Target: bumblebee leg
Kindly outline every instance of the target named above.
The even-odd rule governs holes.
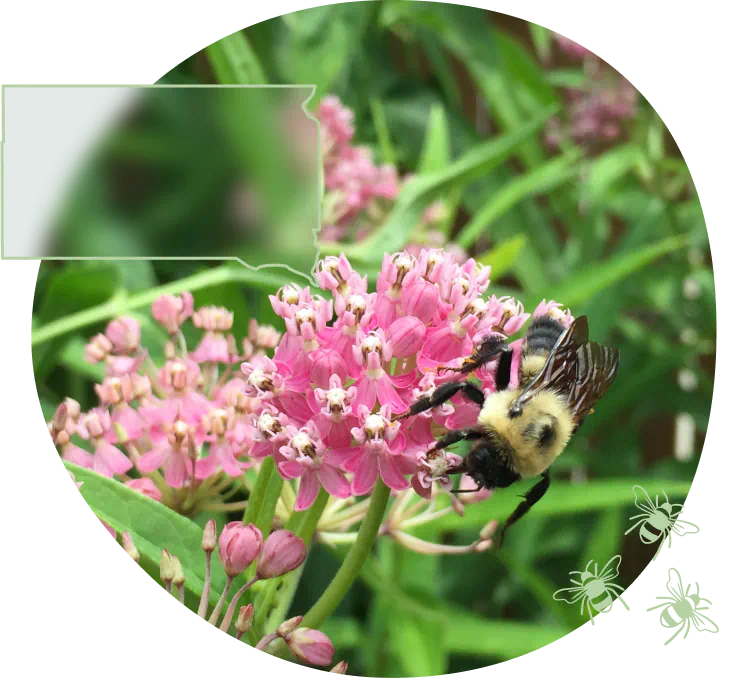
[[[496,335],[489,335],[477,346],[474,349],[471,355],[464,360],[460,367],[448,367],[440,366],[436,369],[439,374],[446,371],[464,374],[469,374],[483,366],[499,354],[500,356],[500,364],[498,367],[498,380],[500,368],[504,373],[506,370],[506,380],[503,388],[505,388],[509,382],[509,375],[512,357],[512,350],[507,344],[505,339]],[[498,385],[498,390],[501,390]]]
[[[403,414],[393,417],[392,420],[395,421],[407,418],[443,404],[459,392],[463,392],[467,397],[481,407],[484,405],[484,394],[479,388],[470,382],[460,381],[450,381],[440,385],[430,395],[424,396],[419,399]]]
[[[546,492],[550,484],[550,478],[547,470],[542,475],[541,480],[531,488],[529,492],[525,495],[524,500],[513,512],[507,520],[503,527],[498,540],[498,546],[502,545],[505,533],[510,526],[528,513],[532,506],[540,500]]]
[[[477,440],[482,437],[482,433],[475,429],[463,429],[449,432],[437,440],[431,450],[442,450],[458,442],[465,440]]]

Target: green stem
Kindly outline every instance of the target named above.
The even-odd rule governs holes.
[[[289,273],[266,270],[253,270],[243,266],[224,266],[208,269],[177,281],[131,295],[117,294],[106,302],[48,323],[32,332],[31,346],[41,344],[57,337],[142,307],[148,306],[161,295],[175,295],[185,291],[193,291],[230,282],[245,283],[263,289],[272,290],[288,283],[293,276],[304,275],[290,269]]]
[[[390,494],[390,490],[379,477],[370,500],[369,509],[360,528],[357,539],[332,581],[319,599],[303,618],[303,627],[318,628],[331,615],[342,600],[358,576],[363,565],[370,553],[378,533],[388,501]]]
[[[272,457],[266,457],[263,462],[260,468],[255,485],[252,490],[248,499],[248,504],[243,517],[243,521],[245,524],[257,522],[272,474],[275,472],[275,465]]]

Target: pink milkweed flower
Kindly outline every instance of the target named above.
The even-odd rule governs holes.
[[[286,429],[289,424],[288,417],[273,406],[265,402],[258,411],[250,416],[247,436],[251,443],[249,454],[252,458],[260,459],[275,453],[280,454],[279,448],[287,439]]]
[[[254,347],[261,349],[272,349],[276,347],[281,337],[281,333],[276,330],[272,325],[259,325],[255,318],[251,318],[249,322],[248,331],[248,338]]]
[[[230,343],[224,333],[229,331],[232,327],[234,314],[223,307],[208,306],[197,310],[193,315],[193,323],[197,328],[205,330],[205,335],[190,357],[198,363],[210,362],[231,363],[236,356],[236,349]]]
[[[532,315],[533,318],[537,318],[542,316],[547,315],[560,322],[564,327],[568,328],[574,320],[574,316],[571,313],[570,309],[562,310],[562,304],[558,303],[553,300],[547,302],[544,298],[543,301],[537,306]]]
[[[408,469],[409,460],[403,456],[406,440],[400,429],[400,422],[390,422],[391,412],[390,406],[383,406],[378,413],[372,414],[366,406],[359,406],[358,417],[359,426],[352,429],[352,435],[359,447],[339,451],[338,456],[342,457],[343,469],[354,473],[352,492],[356,495],[368,494],[373,489],[379,474],[387,486],[397,491],[406,489],[409,485],[404,476]]]
[[[245,395],[273,404],[298,423],[303,423],[311,418],[311,411],[307,403],[304,393],[307,389],[310,379],[310,370],[303,371],[299,374],[292,375],[290,366],[286,363],[271,359],[266,356],[258,356],[240,366],[245,379],[244,389]]]
[[[245,525],[240,521],[233,521],[224,526],[219,538],[219,557],[226,573],[230,577],[235,577],[249,567],[259,555],[262,549],[262,533],[254,524]]]
[[[328,350],[337,354],[344,360],[348,373],[354,378],[359,372],[359,368],[355,362],[353,355],[353,348],[358,330],[368,331],[373,324],[376,295],[363,292],[355,292],[345,297],[337,295],[335,303],[337,318],[333,325],[322,330],[320,337],[322,343]]]
[[[126,482],[125,485],[156,501],[160,502],[162,500],[162,496],[161,492],[150,478],[142,478],[138,479],[134,479]]]
[[[386,333],[386,337],[392,347],[393,356],[399,358],[406,357],[415,354],[420,348],[424,340],[426,333],[426,327],[423,321],[416,317],[407,315],[396,319],[389,327]]]
[[[206,397],[196,391],[199,385],[201,377],[201,371],[197,363],[190,359],[186,360],[177,358],[167,361],[159,371],[158,379],[161,389],[165,392],[167,397],[148,407],[140,408],[140,412],[154,426],[159,426],[174,419],[179,418],[189,424],[196,425],[204,414],[209,410],[210,404]]]
[[[411,479],[411,484],[416,492],[425,499],[430,499],[434,482],[438,482],[443,489],[451,489],[451,482],[447,475],[451,470],[460,467],[463,462],[463,458],[455,454],[433,449],[416,453],[416,460],[417,464],[415,473]]]
[[[327,157],[331,151],[339,148],[349,143],[354,135],[354,115],[352,111],[341,103],[340,99],[332,94],[323,98],[319,105],[317,116],[322,126],[323,154]]]
[[[140,343],[141,329],[139,322],[133,318],[126,316],[122,316],[110,322],[105,330],[105,334],[112,344],[113,350],[119,353],[130,353],[136,351]]]
[[[517,333],[523,326],[530,316],[530,313],[525,313],[523,304],[511,297],[506,296],[498,299],[497,302],[499,304],[502,314],[500,318],[494,322],[492,329],[494,331],[502,332],[505,336],[510,336]],[[493,295],[492,300],[496,299]]]
[[[265,541],[257,566],[256,574],[261,579],[267,579],[279,577],[298,568],[306,559],[306,547],[304,541],[290,531],[282,529],[272,532]]]
[[[135,385],[137,375],[130,375],[126,374],[121,377],[106,377],[102,384],[95,384],[95,390],[102,404],[111,407],[111,426],[106,435],[106,439],[110,442],[118,442],[117,428],[123,427],[126,440],[134,440],[140,437],[145,429],[145,422],[140,414],[128,404],[137,397]]]
[[[407,252],[392,255],[385,253],[383,260],[382,267],[377,280],[377,291],[378,295],[375,309],[379,326],[387,327],[397,317],[397,306],[401,299],[404,289],[409,287],[418,277],[420,273],[416,270],[417,260]]]
[[[94,446],[94,457],[92,465],[93,470],[107,477],[112,477],[113,475],[126,473],[133,465],[129,458],[117,448],[105,439],[112,426],[110,414],[106,409],[96,408],[81,417],[77,431],[81,437],[92,441]]]
[[[84,355],[86,362],[94,364],[106,359],[114,347],[112,343],[104,334],[98,334],[93,337],[90,340],[85,346]]]
[[[202,419],[202,425],[207,435],[213,439],[210,445],[209,454],[206,458],[198,460],[196,466],[196,478],[201,479],[208,477],[214,473],[217,467],[221,467],[223,471],[232,477],[240,476],[246,468],[248,468],[253,464],[240,461],[236,458],[242,448],[227,436],[230,422],[227,410],[220,408],[213,408]]]
[[[301,478],[294,509],[299,512],[310,507],[316,499],[320,484],[330,495],[340,498],[345,498],[351,495],[350,485],[343,473],[337,466],[331,454],[327,453],[327,449],[323,442],[319,431],[314,421],[309,421],[300,430],[294,426],[286,427],[286,444],[282,445],[279,451],[283,459],[278,465],[279,472],[286,479]]]
[[[164,468],[164,476],[167,484],[174,488],[183,487],[185,481],[191,472],[191,460],[189,456],[189,447],[191,443],[192,429],[184,420],[177,418],[166,437],[155,442],[152,450],[142,455],[137,462],[138,469],[143,473],[150,473],[162,467]]]
[[[62,458],[66,461],[70,462],[87,469],[92,469],[94,465],[94,455],[82,448],[70,442],[67,442],[61,446]]]
[[[193,314],[194,304],[193,296],[188,292],[183,292],[180,296],[164,295],[160,296],[153,302],[151,307],[153,318],[159,323],[172,335],[177,333],[184,321]]]
[[[307,397],[315,414],[314,421],[320,430],[322,437],[331,448],[339,448],[349,446],[351,439],[351,429],[354,419],[351,405],[357,394],[357,390],[354,386],[344,389],[342,379],[338,374],[333,374],[329,380],[328,389],[316,388],[308,393]]]
[[[388,373],[382,367],[383,363],[389,363],[392,358],[392,345],[386,338],[383,330],[379,328],[368,333],[358,332],[353,350],[354,361],[361,369],[361,373],[353,384],[357,389],[357,395],[352,405],[356,407],[363,405],[371,410],[377,401],[384,406],[389,404],[393,412],[400,413],[406,411],[407,407],[396,391],[394,381]]]
[[[308,304],[314,302],[308,287],[302,288],[294,282],[279,289],[275,295],[269,295],[269,299],[275,313],[282,318],[287,318],[292,317],[295,308],[300,304]]]
[[[350,263],[342,252],[339,257],[328,256],[318,262],[315,275],[321,289],[331,291],[342,296],[348,296],[356,287],[356,291],[367,291],[367,277],[361,278],[354,272]]]
[[[467,356],[471,353],[473,346],[472,338],[491,322],[491,317],[488,313],[489,308],[487,304],[480,296],[470,300],[467,296],[461,296],[452,307],[444,323],[439,326],[429,328],[417,361],[419,369],[424,372],[434,369],[437,365],[450,363],[454,359]]]

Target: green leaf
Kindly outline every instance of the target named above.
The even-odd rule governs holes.
[[[80,492],[94,513],[118,532],[126,531],[130,533],[139,552],[155,564],[160,561],[162,549],[166,548],[180,560],[186,577],[185,587],[200,598],[203,591],[203,577],[205,570],[205,556],[201,546],[203,530],[194,522],[170,509],[161,503],[153,500],[121,483],[65,461],[65,466],[73,473],[77,482],[83,482]],[[225,574],[217,559],[212,559],[212,593],[214,602],[218,599],[225,585]]]
[[[449,164],[451,157],[450,131],[445,109],[440,105],[431,105],[428,123],[416,172],[421,175],[441,170]]]
[[[514,265],[527,243],[527,237],[524,235],[518,235],[511,239],[501,243],[491,249],[476,257],[477,261],[484,265],[488,265],[492,267],[491,274],[493,280],[499,279],[506,273],[511,272]]]
[[[588,178],[582,185],[583,200],[590,205],[597,205],[602,202],[610,188],[618,181],[638,166],[644,158],[644,152],[636,145],[629,144],[612,149],[593,161],[588,168]]]
[[[484,205],[461,231],[455,241],[464,248],[470,247],[476,239],[485,233],[493,223],[523,199],[528,197],[550,192],[578,175],[577,162],[581,156],[579,149],[550,160],[527,173],[511,179],[495,194],[491,196]]]
[[[561,638],[568,632],[566,628],[555,626],[505,620],[500,621],[488,620],[469,613],[462,608],[450,608],[445,616],[446,624],[443,631],[445,645],[452,654],[509,659],[520,656],[541,648]]]
[[[205,51],[218,82],[222,84],[267,84],[267,79],[257,56],[251,47],[243,32],[238,31],[206,47]]]
[[[370,101],[370,107],[372,114],[373,122],[377,133],[382,161],[389,164],[395,164],[397,159],[395,150],[392,143],[383,105],[379,98],[372,98]]]
[[[604,511],[600,514],[591,533],[584,553],[579,563],[580,570],[592,559],[603,565],[619,552],[624,530],[623,512],[618,507]]]
[[[369,24],[369,20],[375,9],[371,3],[346,3],[339,5],[330,5],[288,14],[282,17],[287,29],[278,42],[275,56],[282,82],[312,84],[316,86],[316,97],[321,97],[331,91],[333,85],[349,64],[361,52],[357,49]]]
[[[597,262],[574,273],[553,289],[544,291],[543,297],[557,300],[569,307],[584,303],[595,295],[615,285],[664,255],[686,246],[688,242],[687,235],[666,238],[655,244]]]
[[[547,62],[551,55],[553,42],[553,32],[546,28],[528,21],[528,27],[536,50],[542,62]]]
[[[445,644],[443,634],[436,634],[432,622],[413,615],[392,611],[387,617],[388,636],[390,644],[402,668],[401,675],[418,677],[444,675],[447,668],[447,656],[444,648]]]
[[[41,328],[36,330],[32,334],[42,331],[43,327],[56,321],[65,322],[69,316],[110,301],[118,290],[121,282],[119,269],[114,264],[101,264],[94,262],[90,264],[64,268],[52,277],[38,313]],[[58,353],[64,341],[56,337],[50,337],[58,340],[33,350],[33,363],[35,376],[38,382],[42,381],[58,359]]]
[[[664,488],[670,498],[684,498],[688,493],[691,483],[678,481],[666,483],[658,479],[652,480],[647,478],[597,480],[579,484],[556,481],[552,482],[550,488],[542,500],[535,505],[532,510],[534,516],[561,516],[626,506],[634,502],[634,497],[631,488],[636,484],[644,485],[650,494],[657,492],[661,494]],[[503,521],[517,506],[519,502],[517,490],[514,486],[506,490],[496,492],[491,499],[476,505],[467,507],[465,517],[447,516],[441,520],[440,526],[443,532],[464,528],[473,529],[480,528],[491,520]]]
[[[559,69],[548,71],[545,76],[548,83],[554,87],[573,89],[581,89],[587,82],[587,77],[581,68],[577,69]]]
[[[543,113],[530,122],[509,133],[476,146],[442,170],[416,177],[405,185],[398,198],[392,213],[388,220],[355,250],[361,258],[376,261],[387,251],[399,251],[405,245],[413,228],[418,221],[423,210],[442,193],[463,185],[495,168],[509,158],[523,142],[541,129],[546,119],[552,114],[552,110],[546,109]]]

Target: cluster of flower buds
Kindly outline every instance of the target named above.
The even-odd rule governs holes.
[[[588,150],[614,142],[622,136],[624,123],[635,116],[637,110],[638,92],[631,83],[586,48],[563,36],[555,34],[556,42],[563,54],[574,61],[582,61],[585,75],[582,87],[565,89],[567,106],[564,118],[555,117],[550,120],[546,129],[546,142],[553,148],[561,147],[567,139],[581,145]]]

